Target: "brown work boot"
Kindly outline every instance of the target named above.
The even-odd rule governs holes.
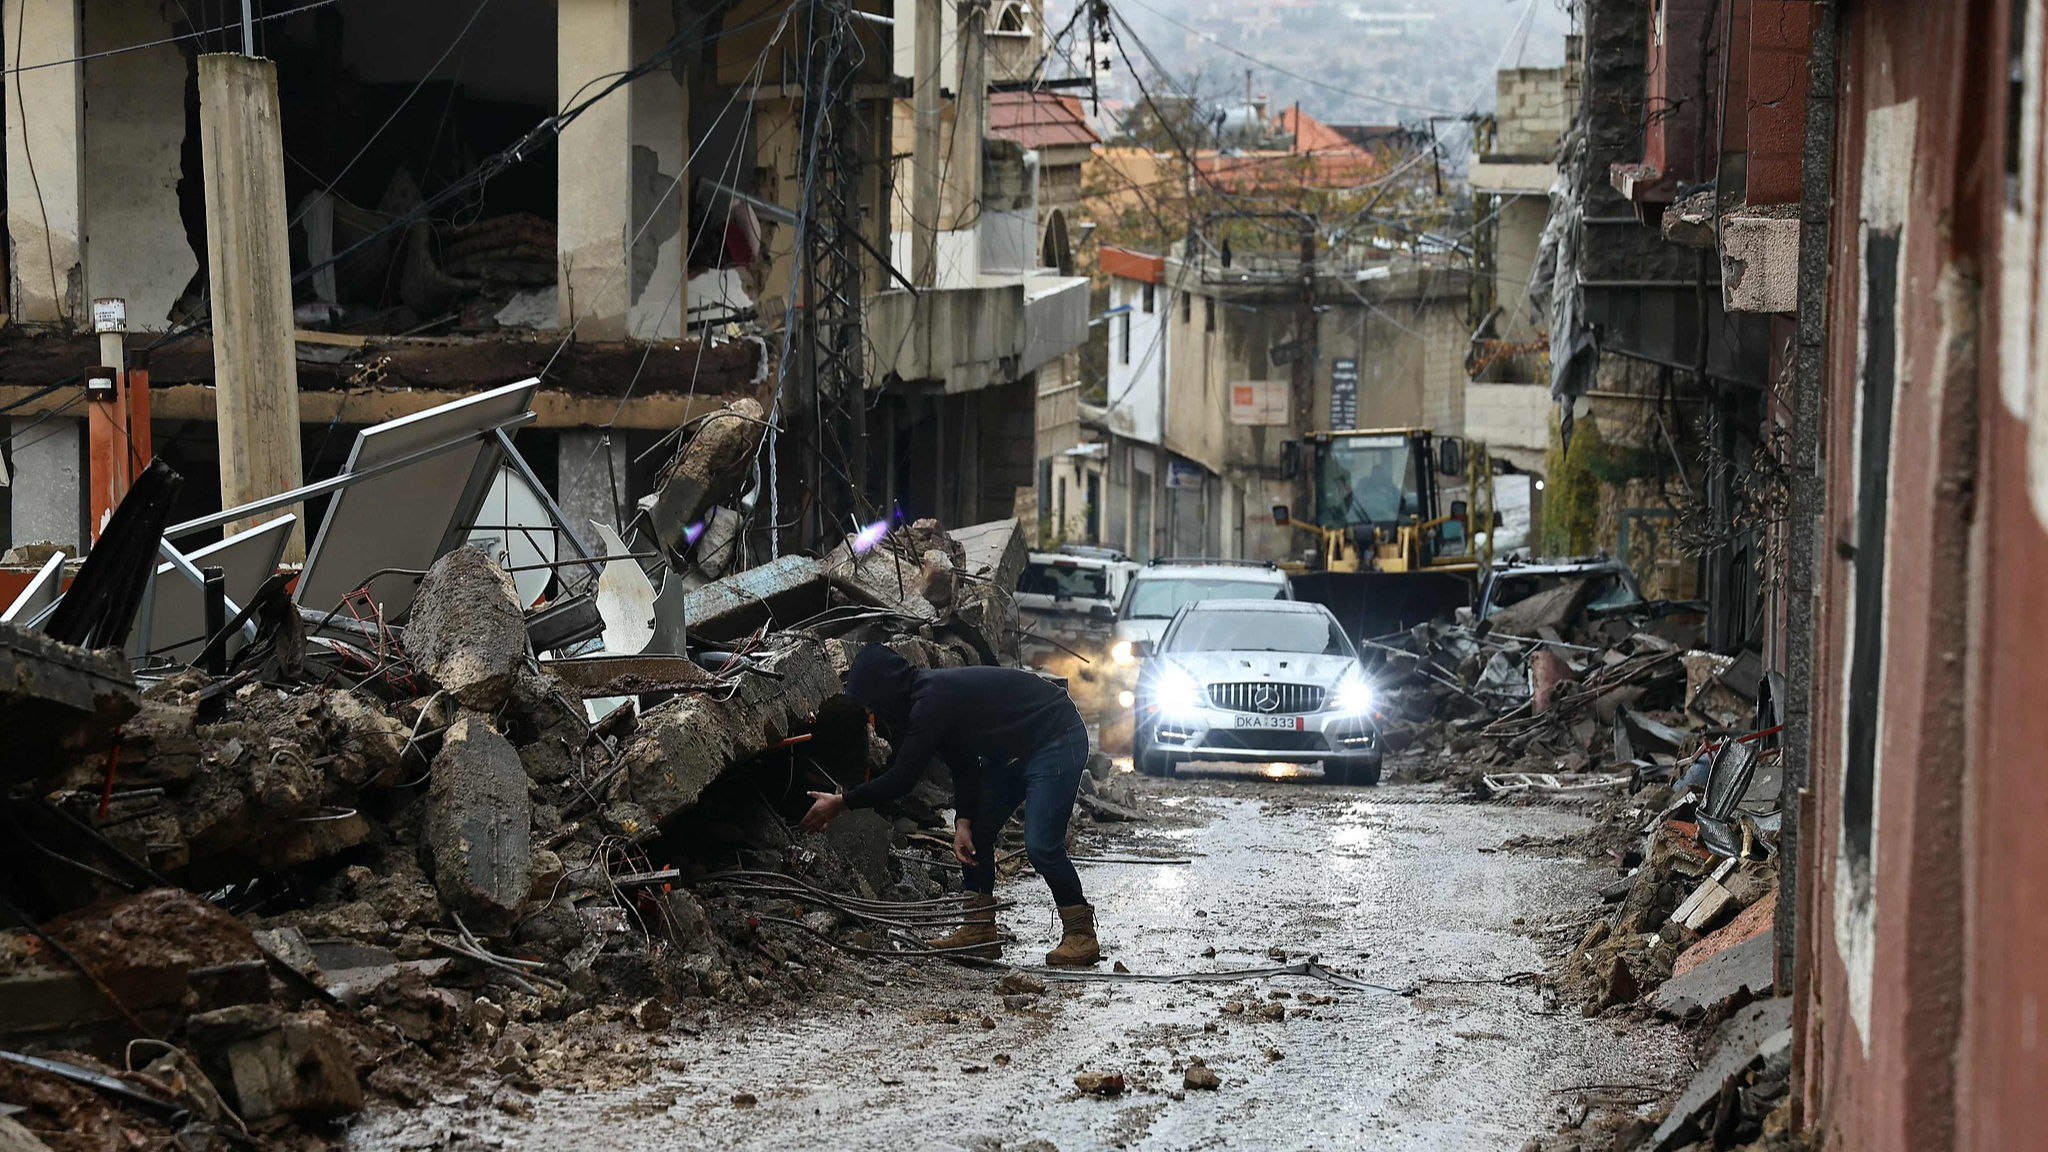
[[[992,895],[969,893],[966,898],[964,916],[966,923],[949,935],[926,941],[927,946],[934,949],[959,950],[955,954],[998,960],[1001,955],[1001,941],[997,925],[995,899]]]
[[[1089,903],[1058,907],[1063,926],[1063,934],[1060,944],[1046,955],[1046,964],[1056,966],[1084,966],[1098,963],[1102,957],[1095,929],[1093,907]]]

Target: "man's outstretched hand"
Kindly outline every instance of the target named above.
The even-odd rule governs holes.
[[[807,793],[815,802],[800,822],[801,829],[807,833],[820,833],[849,808],[842,794],[812,791]]]

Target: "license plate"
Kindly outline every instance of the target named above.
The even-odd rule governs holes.
[[[1271,729],[1299,731],[1304,729],[1304,718],[1299,716],[1255,715],[1239,715],[1234,717],[1233,727],[1240,729]]]

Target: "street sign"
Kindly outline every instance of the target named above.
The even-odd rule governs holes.
[[[1357,426],[1358,382],[1357,360],[1349,358],[1340,358],[1332,361],[1331,374],[1331,394],[1330,431],[1354,430]]]

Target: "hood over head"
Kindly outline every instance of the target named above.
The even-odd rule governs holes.
[[[854,657],[844,685],[847,695],[891,724],[900,726],[908,720],[913,695],[920,673],[918,669],[894,651],[880,644],[868,644]]]

